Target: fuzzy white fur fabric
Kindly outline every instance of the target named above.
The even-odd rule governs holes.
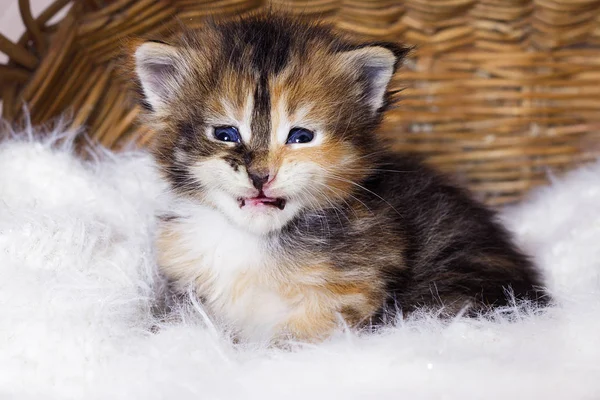
[[[543,270],[559,306],[542,313],[522,308],[518,321],[509,322],[499,310],[496,321],[464,320],[443,323],[425,314],[375,335],[357,335],[345,332],[318,346],[299,345],[292,350],[271,349],[261,346],[235,346],[211,325],[198,306],[182,312],[183,322],[163,323],[156,329],[151,308],[157,281],[153,260],[152,237],[155,210],[160,206],[161,187],[149,156],[142,153],[111,154],[103,151],[95,162],[82,162],[72,155],[69,145],[56,146],[55,140],[35,141],[30,134],[0,144],[0,399],[495,399],[600,399],[600,164],[579,170],[532,195],[527,202],[504,212],[502,216]]]

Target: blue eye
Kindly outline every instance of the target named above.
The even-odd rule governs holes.
[[[311,142],[314,138],[314,133],[308,129],[302,128],[292,128],[289,133],[286,144],[302,144]]]
[[[236,127],[228,126],[224,126],[220,127],[214,127],[214,136],[217,140],[225,142],[231,142],[240,143],[241,139],[240,138],[239,132]]]

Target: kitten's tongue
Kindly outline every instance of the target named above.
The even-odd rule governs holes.
[[[251,198],[244,198],[240,199],[240,207],[249,206],[247,205],[256,206],[265,206],[274,207],[283,210],[285,206],[285,200],[281,198],[274,198],[265,196],[263,192],[261,191],[258,196]]]

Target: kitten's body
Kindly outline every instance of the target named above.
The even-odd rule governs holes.
[[[158,132],[155,153],[175,196],[170,216],[163,221],[158,242],[160,268],[179,292],[191,286],[217,320],[223,321],[242,337],[267,340],[289,336],[309,340],[327,337],[342,321],[354,327],[377,321],[398,309],[409,312],[419,307],[441,307],[451,315],[469,304],[472,310],[508,303],[505,290],[510,288],[518,298],[536,298],[535,287],[540,282],[530,262],[513,246],[507,233],[494,220],[493,214],[443,178],[410,158],[388,153],[373,133],[389,100],[386,87],[405,50],[390,44],[352,44],[333,35],[327,27],[306,25],[294,19],[270,15],[212,26],[170,42],[146,43],[136,48],[136,68],[150,112],[148,121]]]
[[[303,340],[327,336],[342,320],[353,326],[380,322],[383,316],[393,316],[397,311],[410,312],[421,306],[438,309],[448,316],[466,307],[473,311],[480,311],[481,307],[506,305],[510,298],[504,291],[510,288],[519,297],[537,298],[532,286],[537,283],[536,273],[525,257],[510,245],[510,239],[504,229],[492,222],[492,213],[474,202],[463,192],[415,161],[394,156],[356,193],[356,197],[343,206],[302,214],[281,232],[264,236],[252,234],[238,227],[213,208],[182,201],[173,206],[173,218],[163,224],[159,241],[160,265],[179,290],[185,290],[191,283],[215,316],[227,325],[237,328],[244,337],[259,340],[290,334]]]

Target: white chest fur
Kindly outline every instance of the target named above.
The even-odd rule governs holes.
[[[269,340],[278,328],[286,319],[292,308],[291,299],[282,297],[277,288],[277,282],[282,276],[269,250],[265,237],[244,231],[231,223],[220,213],[207,207],[195,205],[191,206],[179,205],[177,212],[181,218],[164,223],[158,239],[160,266],[165,275],[183,289],[192,286],[203,299],[206,306],[219,323],[224,324],[250,340]]]

